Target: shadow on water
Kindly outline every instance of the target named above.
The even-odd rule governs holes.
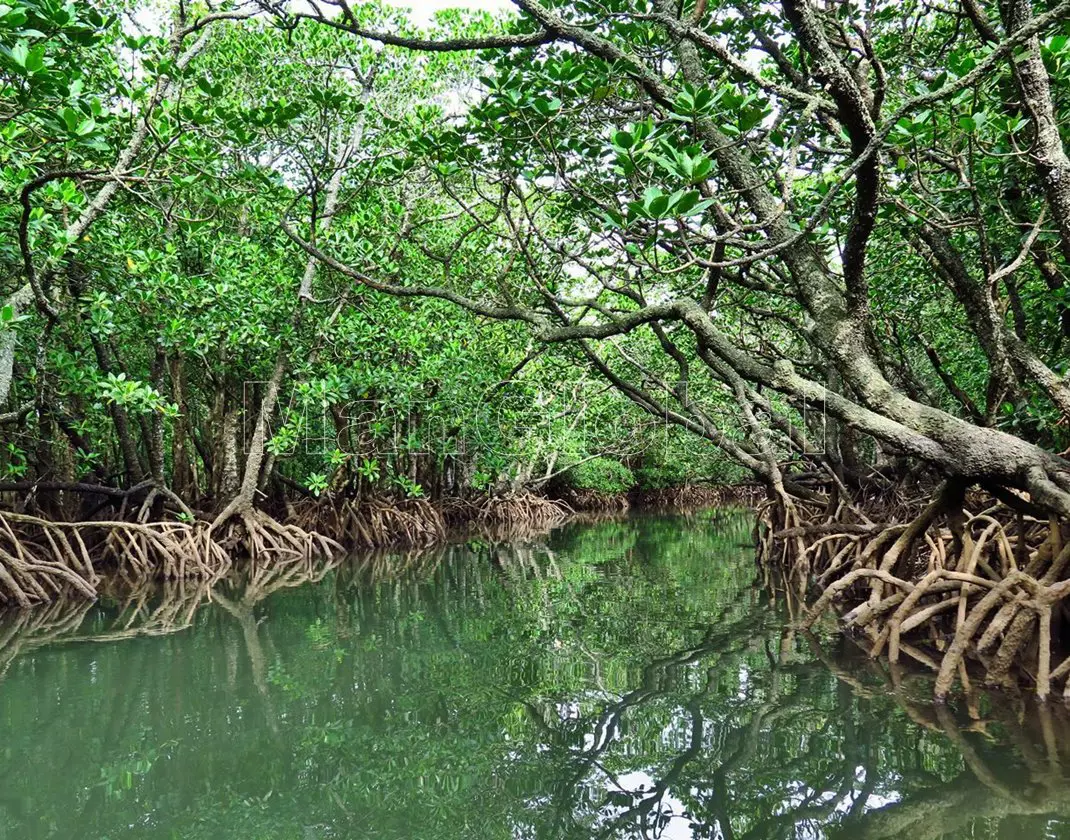
[[[1069,723],[1062,707],[1036,707],[1021,699],[975,694],[943,708],[924,702],[931,689],[910,672],[890,672],[837,637],[804,636],[791,631],[783,606],[756,585],[747,518],[724,513],[685,517],[650,516],[571,524],[541,536],[497,535],[431,551],[364,557],[342,565],[259,570],[208,588],[175,585],[112,597],[100,606],[66,602],[0,620],[0,838],[655,838],[863,838],[1070,837]]]

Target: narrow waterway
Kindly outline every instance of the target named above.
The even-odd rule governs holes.
[[[513,542],[474,542],[429,553],[354,561],[338,569],[270,575],[205,591],[176,588],[98,605],[64,604],[0,619],[0,839],[237,838],[244,840],[340,838],[726,838],[1070,838],[1070,786],[1064,768],[1070,730],[1061,708],[1041,709],[1007,698],[980,697],[937,709],[924,702],[929,687],[908,671],[895,680],[833,635],[815,639],[791,632],[783,607],[757,586],[747,518],[740,513],[707,514],[567,525],[547,536]]]

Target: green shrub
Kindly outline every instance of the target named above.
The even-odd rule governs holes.
[[[729,485],[737,483],[745,478],[744,472],[736,465],[721,457],[690,459],[682,457],[676,460],[646,458],[634,471],[636,486],[644,490],[656,490],[698,483],[720,484]]]
[[[609,493],[619,493],[628,491],[636,484],[635,477],[628,467],[612,459],[599,457],[572,466],[565,475],[565,483],[574,489],[593,490]]]

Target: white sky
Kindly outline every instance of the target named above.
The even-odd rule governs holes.
[[[420,24],[427,23],[435,12],[449,8],[463,8],[485,10],[493,12],[511,8],[516,9],[509,0],[386,0],[389,4],[397,7],[411,9],[413,22]]]

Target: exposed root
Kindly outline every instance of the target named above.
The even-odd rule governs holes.
[[[296,564],[307,566],[313,563],[317,558],[330,557],[343,550],[340,544],[318,532],[307,530],[295,524],[282,524],[261,511],[251,507],[240,507],[232,512],[224,511],[208,528],[210,535],[218,535],[221,545],[231,550],[241,547],[252,563],[259,566]]]
[[[567,505],[571,510],[576,511],[599,513],[624,513],[630,508],[631,504],[628,494],[603,492],[597,490],[566,487],[557,492],[557,499]]]
[[[309,499],[289,508],[286,523],[236,498],[211,523],[186,516],[187,521],[150,521],[159,500],[174,503],[171,492],[149,486],[142,502],[129,510],[124,502],[118,514],[132,520],[68,522],[53,521],[18,513],[0,513],[0,603],[26,607],[59,599],[70,592],[91,600],[96,598],[102,577],[113,579],[129,590],[150,581],[194,579],[213,583],[227,574],[236,563],[246,559],[254,570],[277,570],[302,575],[316,564],[344,554],[344,547],[361,549],[387,547],[427,548],[445,543],[449,526],[468,522],[487,530],[507,526],[529,531],[559,524],[573,512],[566,504],[529,494],[450,501],[438,507],[425,499],[388,500],[374,499]]]
[[[966,497],[961,486],[944,485],[932,499],[894,505],[891,522],[851,521],[842,512],[806,511],[812,520],[806,525],[794,524],[775,503],[759,507],[761,521],[759,553],[762,562],[779,567],[786,578],[797,582],[800,594],[815,583],[819,591],[803,622],[808,628],[835,604],[845,628],[867,638],[871,657],[886,653],[893,666],[904,653],[936,671],[935,696],[943,701],[957,682],[969,689],[971,668],[988,684],[1008,686],[1028,681],[1039,698],[1047,698],[1062,679],[1064,695],[1070,696],[1070,661],[1060,630],[1070,594],[1070,545],[1060,521],[1042,521],[985,497]]]
[[[553,528],[575,514],[576,507],[606,513],[623,513],[631,503],[626,495],[576,491],[574,506],[561,499],[549,499],[529,492],[430,502],[424,499],[306,499],[287,508],[283,523],[238,496],[212,522],[196,519],[192,511],[171,490],[148,481],[112,495],[122,500],[113,520],[53,521],[21,513],[0,513],[0,603],[26,607],[55,600],[70,592],[95,600],[102,577],[112,578],[128,589],[156,580],[220,580],[238,561],[247,560],[256,568],[309,568],[314,563],[344,553],[344,548],[428,548],[446,542],[450,528],[468,524],[485,533],[522,537]],[[758,487],[718,487],[680,487],[640,494],[637,502],[648,507],[690,508],[756,502]],[[182,520],[154,520],[163,510],[178,514]]]
[[[562,522],[573,513],[572,509],[562,501],[548,499],[528,493],[504,496],[489,496],[483,500],[475,521],[481,525],[523,525],[535,528],[546,526]]]
[[[291,524],[281,524],[263,512],[250,508],[234,510],[211,524],[205,521],[147,521],[154,500],[152,491],[138,509],[130,512],[138,521],[96,520],[73,522],[53,521],[18,513],[0,512],[0,603],[26,607],[72,594],[91,600],[97,599],[101,580],[106,577],[131,591],[152,581],[200,581],[210,586],[228,573],[237,559],[248,558],[254,565],[309,566],[316,559],[340,554],[342,548],[334,541]]]
[[[478,519],[484,497],[469,498],[465,497],[450,497],[437,502],[437,508],[447,526],[451,528],[470,524]]]
[[[126,584],[136,586],[150,580],[192,578],[215,581],[230,568],[231,560],[226,550],[213,540],[206,523],[161,522],[141,523],[117,521],[55,522],[23,514],[0,513],[0,602],[26,607],[72,593],[92,600],[97,597],[102,568],[111,570]]]
[[[655,509],[677,509],[721,507],[754,507],[766,497],[767,491],[762,485],[742,484],[740,485],[685,485],[673,487],[632,491],[630,495],[632,506]]]
[[[410,499],[397,502],[373,499],[309,501],[295,508],[293,523],[309,532],[329,533],[348,547],[367,548],[393,545],[418,547],[434,545],[445,540],[447,527],[442,512],[425,499]]]

